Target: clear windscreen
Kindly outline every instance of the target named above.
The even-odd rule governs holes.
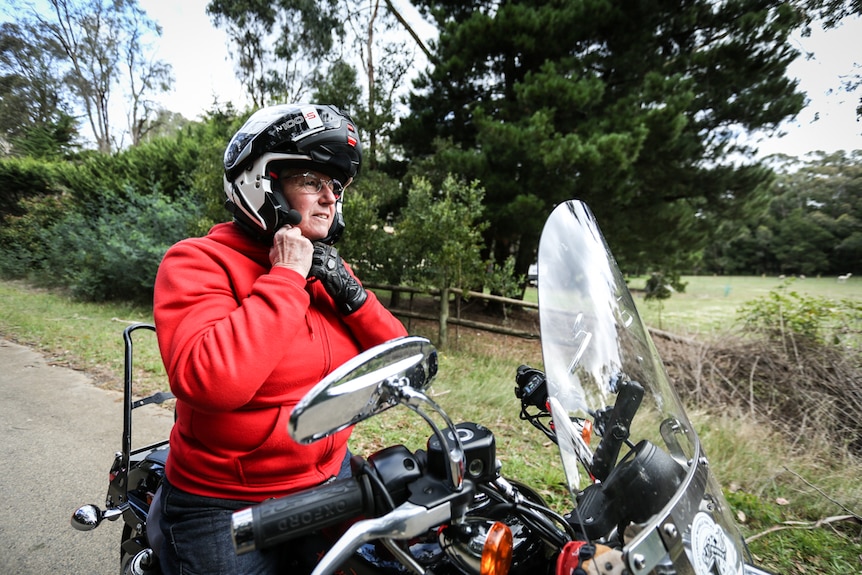
[[[710,565],[724,565],[714,572],[735,573],[740,571],[739,541],[720,491],[705,465],[696,464],[702,457],[698,439],[672,386],[651,338],[638,313],[631,294],[591,211],[583,202],[572,200],[558,206],[549,217],[541,237],[538,258],[538,294],[543,357],[551,415],[568,487],[578,509],[593,505],[595,497],[584,497],[584,488],[591,486],[608,502],[587,510],[592,515],[609,514],[608,530],[639,524],[641,535],[629,544],[640,549],[660,549],[648,539],[661,532],[657,525],[679,522],[678,533],[690,531],[696,517],[709,517],[704,530],[714,525],[725,548]],[[712,556],[715,546],[691,551],[693,533],[688,533],[685,554],[695,573],[708,572],[698,568],[696,562]],[[633,568],[635,574],[651,572],[646,561],[644,570]],[[594,537],[605,536],[604,528],[595,528]],[[651,565],[669,558],[658,553]],[[595,518],[583,518],[584,526]]]

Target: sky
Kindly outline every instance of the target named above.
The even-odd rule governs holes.
[[[210,0],[139,0],[139,4],[162,28],[162,35],[153,45],[155,57],[170,64],[173,68],[174,84],[172,91],[156,99],[170,111],[179,113],[191,120],[196,120],[207,110],[211,109],[215,96],[222,103],[232,102],[240,108],[244,107],[244,95],[234,71],[234,66],[229,57],[226,34],[214,26],[204,10]]]
[[[851,94],[840,89],[841,77],[853,73],[862,74],[862,18],[856,17],[838,29],[824,32],[818,28],[810,38],[795,37],[794,42],[801,51],[814,53],[813,59],[800,58],[790,67],[789,76],[800,78],[800,88],[807,93],[809,104],[795,119],[787,121],[782,125],[783,138],[774,136],[757,141],[761,156],[778,153],[801,157],[812,151],[862,150],[862,122],[857,122],[855,109],[862,94],[862,86]],[[209,0],[138,0],[141,7],[163,27],[163,33],[157,45],[157,57],[172,65],[175,79],[174,90],[159,99],[166,108],[194,120],[212,106],[215,96],[221,103],[232,102],[242,110],[248,103],[235,76],[234,67],[229,58],[226,35],[212,25],[204,9]],[[406,1],[394,2],[412,25],[427,35],[431,30]]]
[[[841,89],[841,79],[853,73],[862,76],[862,18],[856,17],[836,29],[827,31],[817,28],[809,38],[796,37],[794,41],[797,48],[804,53],[813,51],[814,57],[809,60],[802,56],[789,66],[788,76],[798,78],[800,82],[800,89],[807,93],[808,104],[795,119],[787,121],[780,128],[787,134],[780,138],[773,137],[758,142],[761,155],[781,153],[802,158],[807,153],[820,150],[827,152],[857,150],[862,149],[862,122],[856,120],[856,109],[862,96],[862,85],[851,94]]]

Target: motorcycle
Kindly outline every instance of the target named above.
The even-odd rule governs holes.
[[[520,415],[557,446],[572,506],[564,512],[552,509],[535,489],[503,474],[493,432],[477,422],[454,423],[426,393],[438,371],[437,352],[429,340],[415,336],[402,337],[366,351],[327,375],[295,406],[289,419],[289,433],[299,443],[311,443],[400,405],[414,411],[431,429],[426,448],[412,451],[399,444],[351,461],[352,476],[242,509],[232,514],[232,536],[237,554],[272,547],[313,532],[326,534],[333,543],[312,574],[365,573],[492,575],[520,574],[579,575],[770,575],[753,563],[697,436],[667,376],[660,358],[593,214],[585,203],[571,199],[555,208],[544,226],[538,253],[538,290],[543,370],[523,365],[516,371],[514,392],[521,405]],[[146,534],[147,507],[164,472],[165,442],[130,452],[131,410],[142,402],[158,402],[161,397],[133,402],[127,385],[123,448],[112,466],[105,512],[90,504],[75,511],[72,522],[79,529],[93,529],[104,519],[124,518],[121,560],[122,573],[149,573],[158,568]],[[131,360],[130,327],[127,331],[127,379]]]

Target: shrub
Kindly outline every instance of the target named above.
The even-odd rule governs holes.
[[[858,326],[862,325],[862,306],[849,300],[837,301],[822,297],[808,296],[789,289],[793,280],[788,280],[777,289],[770,292],[767,296],[748,302],[739,308],[737,315],[744,329],[762,334],[772,341],[785,341],[789,338],[808,341],[819,344],[846,344],[855,346],[858,342]]]
[[[58,180],[61,169],[60,163],[30,158],[1,158],[0,163],[0,217],[7,216],[20,216],[25,212],[20,202],[25,199],[59,193],[63,188]]]
[[[3,224],[0,228],[0,242],[4,247],[0,254],[0,275],[9,278],[23,278],[44,267],[44,261],[47,248],[45,241],[49,236],[44,232],[63,219],[68,210],[69,198],[67,194],[59,194],[37,197],[26,198],[19,201],[21,215],[7,215],[3,220]]]
[[[397,255],[397,240],[391,228],[387,227],[385,216],[389,205],[400,195],[400,183],[379,171],[367,171],[345,192],[343,212],[346,224],[344,235],[338,246],[339,251],[355,270],[363,282],[393,284],[399,284],[404,268],[403,261]]]
[[[69,288],[75,296],[91,301],[120,300],[144,303],[150,303],[157,268],[166,250],[175,242],[189,235],[188,230],[199,216],[197,204],[185,198],[171,200],[162,194],[141,194],[128,190],[125,199],[119,203],[111,192],[104,195],[101,202],[86,213],[70,212],[60,222],[43,232],[43,241],[47,247],[41,277],[51,283]]]

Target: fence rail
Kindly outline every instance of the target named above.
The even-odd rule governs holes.
[[[413,310],[413,295],[429,295],[435,297],[441,297],[441,289],[366,283],[366,287],[371,289],[410,294],[409,308],[405,309],[399,306],[390,308],[391,312],[397,316],[412,319],[441,322],[440,314],[433,315]],[[539,331],[530,331],[512,328],[503,325],[472,321],[461,317],[460,305],[455,305],[455,315],[446,318],[445,323],[496,333],[529,339],[539,339]],[[449,294],[470,299],[477,299],[501,303],[505,305],[527,309],[538,309],[538,304],[521,300],[467,290],[453,289],[448,290]],[[441,334],[447,329],[447,325],[440,325]]]
[[[400,307],[389,308],[394,315],[410,319],[439,322],[441,316],[413,311],[412,304],[414,295],[429,295],[437,297],[441,296],[441,290],[434,288],[425,289],[415,287],[365,283],[369,289],[376,289],[410,294],[410,304],[408,310]],[[503,325],[472,321],[460,317],[460,306],[456,306],[456,317],[446,317],[446,323],[501,334],[530,339],[540,339],[539,331],[527,331],[508,327]],[[538,304],[521,300],[466,290],[450,289],[450,294],[491,301],[495,301],[503,304],[526,309],[538,309]],[[655,337],[659,337],[672,341],[693,345],[697,344],[696,340],[647,326],[648,332]],[[446,328],[441,325],[441,330]]]

